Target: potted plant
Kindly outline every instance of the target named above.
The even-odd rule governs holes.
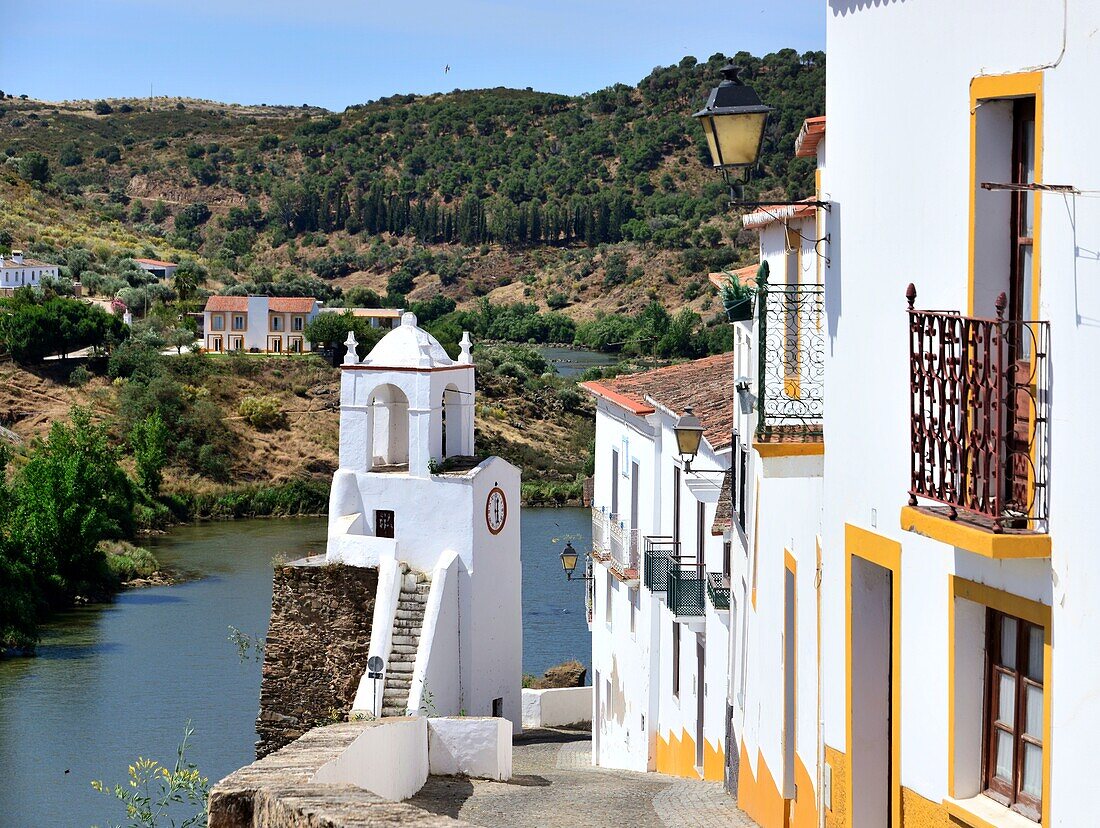
[[[729,321],[734,322],[747,321],[753,319],[754,301],[757,293],[756,289],[744,284],[732,274],[727,274],[727,279],[720,289],[720,296]]]

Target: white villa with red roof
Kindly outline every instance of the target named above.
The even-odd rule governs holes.
[[[146,258],[138,258],[133,260],[139,268],[148,272],[161,279],[171,279],[178,268],[178,263]]]
[[[304,333],[305,326],[319,311],[319,302],[311,297],[223,296],[210,296],[204,310],[204,347],[207,351],[216,352],[243,350],[253,352],[280,353],[300,353],[312,349]]]
[[[13,250],[9,258],[0,253],[0,290],[12,291],[16,288],[39,285],[43,277],[57,278],[58,274],[58,265],[24,257],[22,250]]]

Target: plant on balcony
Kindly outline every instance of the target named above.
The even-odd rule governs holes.
[[[753,317],[754,303],[757,293],[756,289],[744,284],[732,274],[727,274],[727,278],[720,290],[721,299],[729,322],[748,321]],[[768,265],[764,262],[759,266],[766,274]]]

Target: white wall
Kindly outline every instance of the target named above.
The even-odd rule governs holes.
[[[1088,585],[1100,579],[1100,560],[1092,553],[1094,500],[1090,481],[1100,460],[1100,443],[1089,425],[1100,401],[1096,383],[1079,380],[1092,375],[1100,342],[1100,261],[1100,205],[1096,199],[1042,194],[1040,316],[1051,324],[1051,560],[997,563],[900,530],[898,516],[909,485],[909,383],[904,291],[909,281],[917,284],[917,307],[967,310],[970,181],[970,83],[973,76],[1043,68],[1043,180],[1095,190],[1099,176],[1087,142],[1100,124],[1100,113],[1089,105],[1100,68],[1100,5],[1082,0],[993,0],[866,3],[830,0],[827,12],[829,165],[823,186],[833,206],[828,218],[832,264],[826,276],[829,336],[827,370],[829,399],[845,403],[826,408],[825,607],[825,742],[841,751],[845,749],[844,604],[844,522],[854,523],[902,543],[902,784],[936,803],[947,795],[947,577],[951,572],[1052,605],[1054,633],[1051,823],[1062,827],[1091,823],[1093,733],[1100,732],[1100,707],[1091,703],[1100,687],[1100,663],[1094,657],[1099,616]],[[978,295],[977,313],[989,316],[988,296]],[[990,192],[984,203],[1009,196]],[[978,251],[984,262],[999,251]]]
[[[324,764],[316,772],[310,782],[333,785],[348,784],[363,788],[391,801],[401,801],[412,796],[423,787],[429,774],[429,736],[427,720],[418,718],[385,720],[367,728],[336,758]]]
[[[439,775],[460,775],[506,781],[512,777],[512,726],[508,721],[496,718],[456,717],[427,719],[428,745],[428,760],[431,773]]]
[[[539,689],[522,689],[523,728],[557,727],[591,722],[593,703],[593,686],[582,687]]]

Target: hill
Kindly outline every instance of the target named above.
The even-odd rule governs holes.
[[[424,96],[398,95],[332,113],[314,108],[252,107],[173,99],[52,103],[8,97],[0,102],[0,173],[6,205],[0,216],[0,245],[16,243],[38,257],[58,259],[78,275],[89,257],[72,251],[84,247],[102,270],[131,255],[197,259],[217,285],[250,289],[301,278],[331,301],[350,288],[371,289],[383,299],[424,300],[441,293],[468,307],[481,295],[496,303],[526,301],[585,320],[603,312],[638,312],[654,298],[673,311],[686,305],[705,315],[716,312],[704,274],[714,268],[745,263],[755,256],[755,234],[741,232],[719,179],[703,166],[703,135],[689,114],[700,106],[726,58],[718,54],[701,63],[688,56],[675,66],[661,67],[633,86],[621,84],[579,97],[512,89],[470,90]],[[746,193],[799,198],[812,192],[812,165],[791,155],[801,120],[824,111],[825,54],[784,50],[761,58],[738,52],[742,75],[776,111],[767,127],[762,160]]]

